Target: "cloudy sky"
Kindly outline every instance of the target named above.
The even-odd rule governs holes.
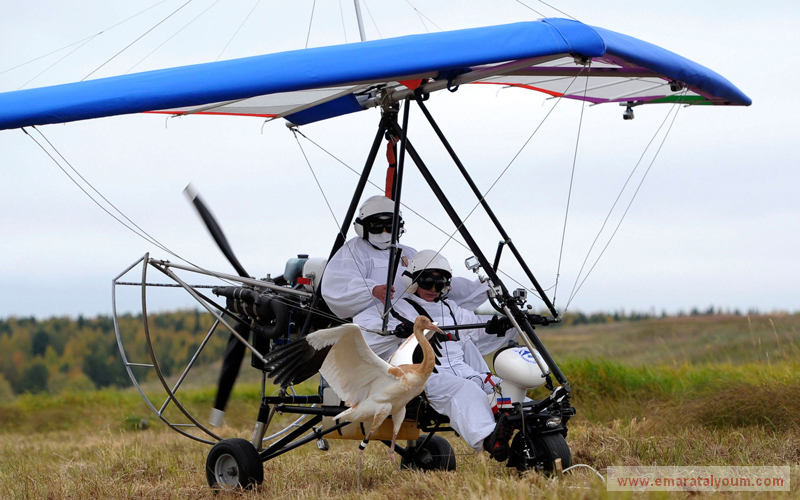
[[[796,2],[767,2],[756,8],[751,2],[715,1],[617,2],[561,1],[548,3],[587,23],[622,32],[672,50],[724,75],[754,100],[751,108],[683,108],[614,239],[569,306],[570,310],[684,310],[709,307],[797,311],[800,295],[799,107],[794,97],[800,71],[794,63],[800,9]],[[280,274],[286,260],[298,252],[326,257],[336,231],[335,223],[292,134],[281,122],[265,124],[258,118],[206,117],[170,119],[157,115],[130,115],[40,128],[76,170],[132,220],[174,252],[203,267],[232,272],[180,192],[192,181],[218,216],[240,260],[252,275]],[[182,0],[62,2],[45,0],[0,5],[0,92],[160,68],[309,47],[358,42],[352,1],[318,1],[309,32],[312,2]],[[94,205],[22,131],[0,131],[0,317],[108,314],[111,310],[111,279],[146,252],[163,259],[171,256],[128,231]],[[566,101],[560,105],[487,197],[545,288],[556,283],[567,196],[582,104]],[[587,253],[631,170],[671,107],[639,107],[634,121],[623,121],[617,105],[585,108],[556,299],[558,308],[565,308]],[[494,182],[555,102],[534,91],[466,88],[433,96],[428,105],[481,187]],[[362,3],[368,39],[563,16],[541,2],[507,0],[483,1],[372,0]],[[361,169],[379,117],[375,109],[304,127],[303,132],[353,168]],[[463,215],[475,205],[419,113],[413,110],[409,133]],[[343,215],[358,177],[313,145],[301,142],[337,218]],[[441,228],[451,229],[446,217],[415,172],[405,183],[404,201]],[[448,237],[407,211],[405,243],[418,248],[439,248]],[[627,189],[588,260],[584,275],[608,240],[633,192]],[[467,224],[491,255],[499,237],[477,212]],[[193,306],[180,292],[159,291],[148,305],[154,311]],[[459,274],[468,251],[452,241],[443,250]],[[135,298],[128,292],[121,309],[136,310]],[[513,277],[521,275],[509,259],[503,266]],[[382,184],[383,163],[379,163],[372,180]],[[631,181],[637,186],[648,160]]]

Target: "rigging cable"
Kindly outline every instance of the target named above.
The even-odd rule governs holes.
[[[427,16],[418,10],[409,0],[405,0],[412,8],[416,13],[420,20],[423,25],[424,29],[429,33],[427,26],[422,18],[426,19],[438,29],[441,31],[445,31],[440,27]]]
[[[567,302],[570,303],[575,294],[575,290],[593,249],[607,224],[614,209],[621,198],[628,184],[637,170],[642,161],[661,130],[666,123],[675,106],[669,108],[668,112],[644,149],[638,160],[626,180],[612,205],[590,247],[579,271],[574,283]]]
[[[567,88],[557,99],[555,104],[551,108],[533,132],[518,151],[512,159],[491,185],[488,190],[484,193],[476,204],[463,220],[459,226],[454,231],[436,253],[438,256],[445,247],[454,237],[466,223],[467,221],[485,199],[495,186],[508,170],[535,135],[547,119],[558,104],[567,93],[576,80],[581,76],[585,67],[582,67],[579,73],[575,76],[570,84]],[[404,290],[399,299],[403,297],[405,293]]]
[[[251,10],[239,26],[235,32],[220,53],[215,60],[216,62],[220,59],[222,55],[236,36],[247,21],[258,6],[261,0],[257,0],[255,4]]]
[[[32,128],[41,135],[41,136],[47,143],[80,179],[96,193],[111,207],[137,229],[134,230],[108,210],[80,185],[44,147],[32,136],[23,128],[23,132],[34,140],[44,152],[50,156],[60,169],[88,196],[104,211],[126,227],[150,243],[155,245],[163,250],[167,249],[161,245],[153,238],[119,210],[90,183],[85,179],[44,135],[39,129],[34,126]]]
[[[161,1],[107,28],[87,37],[67,45],[43,55],[37,57],[26,62],[0,72],[0,75],[26,65],[70,47],[92,39],[103,33],[112,29],[126,22],[163,3],[168,0],[161,0]]]
[[[520,0],[516,0],[517,2],[535,13],[543,18],[544,18],[548,17],[546,16],[540,12],[534,9],[528,5],[524,3]]]
[[[313,22],[314,12],[315,10],[316,0],[313,1],[312,7],[307,34],[307,36],[304,49],[305,47],[307,50],[309,40],[310,38],[310,34]]]
[[[136,67],[176,36],[186,28],[193,23],[204,14],[218,3],[221,0],[215,0],[210,6],[205,9],[199,14],[172,35],[154,49],[135,64],[123,74],[128,74]]]
[[[538,0],[539,2],[564,15],[576,21],[578,21],[578,19],[555,7],[542,0]]]
[[[366,1],[367,0],[362,0],[364,5],[365,6],[369,16],[372,21],[375,28],[378,33],[380,39],[381,38],[382,40],[382,36],[375,21],[373,17]]]
[[[109,59],[103,63],[79,81],[84,81],[90,76],[96,72],[119,55],[160,25],[175,14],[182,9],[194,0],[189,0],[179,7],[151,28],[134,40],[121,50]]]
[[[341,0],[338,0],[343,31],[344,36],[345,44],[347,44],[347,33],[344,19],[343,10],[341,3]]]
[[[656,152],[632,196],[620,220],[614,230],[608,241],[589,270],[577,289],[572,292],[565,307],[565,313],[574,298],[582,287],[588,277],[596,266],[613,239],[621,225],[648,174],[651,169],[667,138],[676,119],[677,115],[680,110],[683,99],[688,91],[684,91],[683,95],[681,96],[680,101],[676,102],[670,112],[670,114],[674,108],[675,112],[662,140]],[[656,134],[660,131],[660,126]]]
[[[315,146],[355,174],[361,176],[359,172],[326,149],[312,139],[303,134],[298,128],[296,132]],[[440,227],[406,204],[401,202],[402,207],[412,213],[431,226],[446,236],[450,236],[450,233]],[[500,268],[496,271],[499,272],[519,286],[524,288],[537,297],[540,298],[536,290],[530,289]],[[454,237],[451,239],[466,250],[471,250],[465,243]],[[385,189],[373,182],[368,180],[369,184],[382,192]]]
[[[184,258],[172,251],[149,234],[136,224],[104,196],[87,180],[82,176],[37,127],[31,126],[47,143],[80,179],[95,192],[115,211],[123,218],[127,220],[134,227],[132,227],[115,215],[104,206],[93,196],[74,178],[69,173],[53,155],[34,137],[24,128],[20,129],[36,143],[39,147],[80,190],[85,194],[100,208],[119,223],[132,232],[149,243],[154,245],[173,256],[201,270],[211,272]],[[229,281],[222,278],[218,278],[223,281],[230,283]]]
[[[343,233],[340,225],[319,181],[307,156],[298,138],[294,127],[291,130],[305,160],[332,216],[335,224],[337,228],[337,232],[341,235],[344,242],[343,246],[347,248],[350,254],[350,256],[355,262],[355,257]],[[366,278],[359,267],[360,266],[355,266],[361,277],[368,292],[372,295],[372,290],[367,282]],[[378,305],[374,304],[379,313],[382,314]]]
[[[84,42],[50,65],[20,86],[16,90],[21,90],[33,81],[56,65],[87,44],[93,40],[97,35],[93,35]]]
[[[574,77],[562,95],[557,98],[555,103],[550,109],[539,124],[499,175],[479,201],[472,209],[467,216],[462,222],[462,226],[466,222],[489,193],[509,169],[536,134],[562,99],[563,95],[567,93],[582,72],[584,68]],[[460,228],[457,228],[452,234],[439,227],[409,207],[404,204],[402,205],[408,209],[416,215],[432,226],[448,236],[445,246],[451,240],[455,241],[465,248],[470,249],[467,245],[454,238]],[[346,167],[358,175],[357,171],[310,139],[304,135],[298,129],[298,133]],[[498,269],[504,275],[541,299],[536,291],[528,288],[506,273]],[[374,183],[370,182],[375,187],[382,189]],[[548,290],[554,287],[545,289]],[[440,252],[444,247],[443,245]]]
[[[581,107],[581,111],[575,146],[569,186],[568,195],[565,212],[565,216],[560,247],[553,297],[553,306],[555,309],[558,283],[560,275],[560,268],[562,260],[564,244],[572,191],[575,171],[582,127],[582,122],[585,108],[586,98],[588,87],[589,76],[587,75],[585,83],[585,87]],[[591,61],[589,64],[589,73],[591,70]]]

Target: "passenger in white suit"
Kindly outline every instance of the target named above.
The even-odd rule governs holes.
[[[357,236],[347,241],[328,262],[322,280],[322,296],[332,312],[341,318],[352,318],[368,308],[383,313],[389,262],[394,201],[381,195],[368,198],[361,207],[353,225]],[[469,280],[465,278],[455,278],[452,285],[453,289],[449,299],[472,311],[486,300],[487,287],[478,280]],[[393,285],[393,292],[405,289],[402,285],[402,274],[407,268],[409,260],[417,253],[415,249],[398,243],[401,256]],[[398,238],[404,233],[404,225],[401,213]]]
[[[411,332],[411,324],[418,315],[428,316],[441,327],[480,323],[488,325],[473,329],[461,330],[441,339],[441,364],[428,380],[425,392],[432,407],[438,412],[449,417],[451,425],[473,449],[479,452],[487,449],[499,461],[508,457],[508,442],[512,429],[498,429],[487,397],[499,380],[492,376],[482,356],[503,347],[516,336],[516,331],[510,330],[510,323],[506,318],[497,316],[480,316],[451,302],[446,296],[450,287],[452,272],[446,259],[433,250],[422,250],[412,258],[403,276],[405,295],[395,302],[388,327],[396,332],[396,336],[385,336],[377,334],[383,324],[380,315],[374,308],[368,308],[354,317],[354,322],[362,327],[366,341],[381,358],[388,359]]]

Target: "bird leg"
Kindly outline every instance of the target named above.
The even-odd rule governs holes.
[[[389,459],[391,462],[399,473],[401,470],[399,466],[396,462],[395,451],[394,451],[397,432],[394,432],[392,438],[391,444],[390,446],[388,456],[389,454]]]
[[[359,446],[358,473],[358,492],[361,493],[361,473],[363,452],[367,445],[370,437],[380,426],[387,417],[391,409],[391,405],[386,405],[374,415],[372,424],[363,441]]]
[[[358,493],[361,493],[361,477],[362,463],[363,453],[369,441],[369,433],[361,443],[360,443],[358,451],[358,455],[357,478],[358,478],[357,489]]]
[[[400,472],[400,468],[396,462],[395,453],[395,446],[396,438],[401,428],[405,415],[406,411],[403,405],[398,411],[391,415],[393,426],[393,431],[391,444],[389,448],[389,458],[392,463],[395,467],[398,472]]]

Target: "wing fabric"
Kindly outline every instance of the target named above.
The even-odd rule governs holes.
[[[351,406],[366,399],[369,395],[370,389],[377,381],[383,379],[386,383],[390,383],[398,379],[388,373],[391,365],[376,355],[366,343],[359,327],[353,323],[333,328],[318,331],[308,335],[307,339],[310,345],[322,348],[334,344],[319,371],[336,393],[344,400],[346,405]]]
[[[230,114],[271,118],[284,117],[299,125],[375,106],[388,93],[408,91],[402,82],[436,80],[423,86],[424,91],[440,90],[452,83],[498,84],[543,91],[549,94],[582,99],[584,87],[590,102],[674,102],[678,99],[687,104],[749,105],[751,100],[727,80],[711,70],[671,52],[634,38],[571,20],[553,18],[528,22],[411,36],[286,52],[173,68],[0,94],[0,130],[141,112],[159,112],[175,114]],[[568,92],[567,87],[577,74],[590,81],[577,81]]]

